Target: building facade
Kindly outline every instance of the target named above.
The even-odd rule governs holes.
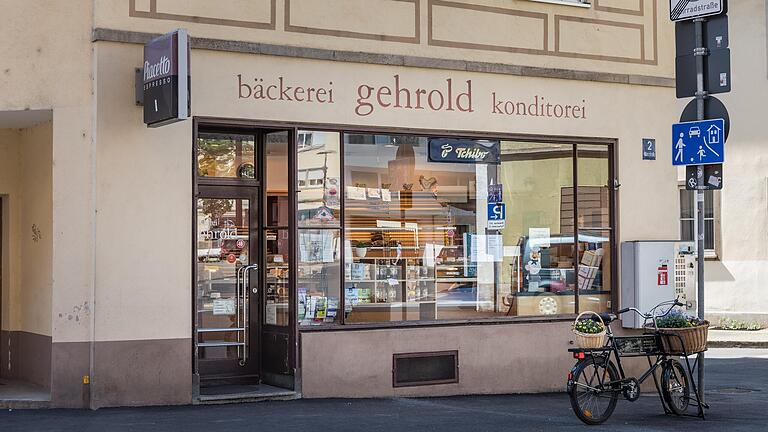
[[[0,93],[0,191],[2,198],[2,277],[0,379],[22,381],[43,392],[41,406],[74,407],[196,403],[236,397],[372,397],[536,392],[562,389],[572,338],[569,326],[579,311],[614,311],[620,306],[618,243],[629,240],[668,240],[680,237],[677,172],[671,165],[669,125],[679,114],[674,98],[674,32],[662,0],[595,0],[591,1],[479,0],[460,2],[437,0],[266,0],[217,4],[168,0],[50,2],[2,2]],[[136,70],[143,66],[143,43],[177,28],[187,28],[191,37],[191,120],[147,129],[137,99]],[[657,160],[643,160],[643,142],[657,139]]]
[[[767,137],[762,124],[764,116],[758,108],[761,95],[768,94],[768,38],[765,33],[768,22],[768,2],[757,0],[741,2],[733,2],[729,5],[730,35],[730,46],[732,58],[733,88],[731,93],[718,95],[729,111],[733,127],[727,143],[728,149],[727,162],[724,167],[724,189],[707,197],[705,230],[709,258],[706,262],[706,307],[709,318],[715,324],[725,317],[748,324],[760,324],[764,327],[768,326],[768,299],[760,289],[767,268],[768,252],[765,247],[765,228],[768,215],[768,174],[763,148]],[[681,216],[685,216],[686,198],[682,197]],[[682,236],[686,236],[689,228],[683,224]]]

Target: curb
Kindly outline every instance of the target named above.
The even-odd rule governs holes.
[[[768,348],[768,341],[708,341],[707,344],[708,348]]]

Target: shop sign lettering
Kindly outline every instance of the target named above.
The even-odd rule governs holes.
[[[484,92],[478,91],[476,83],[471,79],[442,78],[433,80],[430,85],[419,85],[410,77],[404,74],[394,74],[388,78],[377,82],[371,81],[350,83],[350,87],[334,89],[334,80],[319,79],[306,82],[286,76],[266,77],[262,75],[250,76],[237,73],[234,77],[235,93],[238,100],[265,103],[313,105],[318,108],[337,109],[328,105],[340,104],[344,110],[350,110],[358,117],[373,117],[377,114],[396,111],[418,113],[454,113],[458,115],[470,115],[478,112],[506,118],[541,118],[571,120],[587,120],[588,100],[582,97],[575,100],[558,100],[536,93],[526,95],[510,94],[494,89]],[[485,157],[494,157],[494,153],[482,154],[485,150],[473,147],[465,149],[453,149],[458,161],[476,161]]]
[[[493,140],[483,140],[440,138],[431,138],[429,141],[429,160],[432,162],[486,164],[500,164],[500,145],[499,141]]]
[[[177,30],[161,36],[152,40],[144,46],[143,79],[144,123],[151,127],[156,127],[186,119],[190,116],[189,73],[189,37],[185,30]]]

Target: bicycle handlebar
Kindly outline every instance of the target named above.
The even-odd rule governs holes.
[[[633,311],[641,317],[646,320],[653,320],[655,325],[656,319],[663,317],[667,315],[672,311],[674,307],[683,306],[686,304],[680,302],[678,298],[660,303],[652,308],[648,313],[643,313],[638,309],[633,307],[623,308],[616,313],[620,315],[628,312]],[[659,315],[654,312],[658,309],[665,306],[670,306],[665,313]]]

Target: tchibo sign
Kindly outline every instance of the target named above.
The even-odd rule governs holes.
[[[144,121],[150,128],[164,125],[189,118],[190,114],[189,51],[189,36],[185,30],[180,29],[154,39],[144,46],[143,83],[144,109]]]

